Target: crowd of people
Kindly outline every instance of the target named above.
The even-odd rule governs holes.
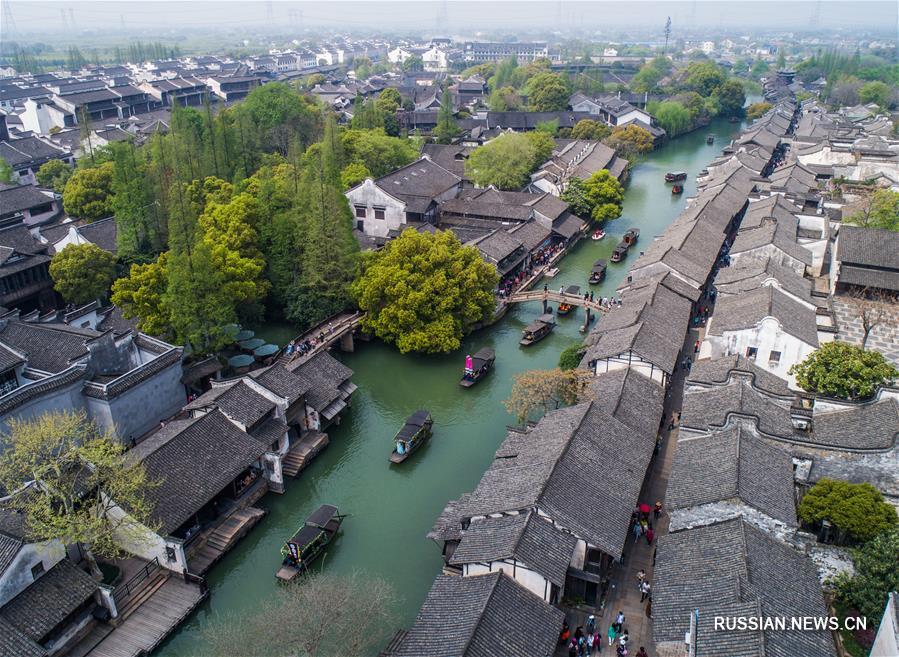
[[[617,657],[629,657],[631,653],[629,632],[625,626],[626,617],[620,609],[614,620],[607,629],[606,636],[602,637],[594,615],[589,615],[584,626],[578,626],[572,635],[568,623],[564,622],[559,642],[567,646],[569,657],[589,657],[602,654],[603,646],[606,639],[610,650],[614,645]],[[633,653],[633,657],[649,657],[645,647],[640,646],[639,650]]]
[[[322,329],[317,336],[311,336],[301,341],[300,339],[291,340],[285,348],[286,355],[290,357],[290,361],[303,356],[313,351],[316,347],[324,342],[327,336],[334,332],[334,326],[332,322],[329,322],[326,328]]]
[[[565,249],[565,245],[560,243],[552,246],[548,246],[541,249],[536,253],[531,256],[529,265],[525,268],[515,273],[503,277],[498,286],[498,295],[502,300],[510,296],[520,289],[523,283],[528,280],[542,267],[547,266],[556,255]]]

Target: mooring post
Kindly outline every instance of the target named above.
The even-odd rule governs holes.
[[[591,321],[591,310],[589,306],[585,306],[585,313],[584,332],[589,329]]]
[[[547,314],[548,312],[548,292],[544,291],[543,298],[543,314]]]

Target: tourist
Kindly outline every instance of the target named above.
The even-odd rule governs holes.
[[[619,644],[626,647],[627,643],[629,640],[629,635],[627,630],[624,630],[622,634],[620,635],[619,640]]]
[[[662,511],[662,506],[663,506],[661,501],[657,501],[655,504],[654,509],[654,516],[657,521],[660,516]]]
[[[586,623],[586,632],[591,635],[595,632],[596,624],[595,616],[592,614],[588,616]]]
[[[635,520],[632,530],[633,534],[634,534],[635,542],[639,540],[640,535],[642,534],[642,530],[640,522]]]
[[[610,624],[607,632],[608,642],[609,646],[612,646],[615,641],[617,634],[617,630],[615,624]]]
[[[641,646],[639,650],[636,654],[635,657],[649,657],[647,652],[646,651],[645,647]]]
[[[654,532],[653,528],[651,524],[650,525],[649,523],[648,528],[645,532],[646,539],[648,544],[651,545],[654,537]]]
[[[651,587],[649,583],[644,581],[642,582],[640,587],[641,597],[640,601],[642,604],[649,595]]]
[[[585,654],[589,657],[592,651],[594,643],[594,636],[593,632],[588,632],[585,638]]]
[[[625,618],[625,616],[622,610],[619,610],[618,614],[617,614],[615,622],[616,628],[616,632],[621,632]]]
[[[571,636],[570,628],[567,621],[563,621],[563,625],[560,634],[560,643],[565,644]]]
[[[638,590],[641,590],[642,584],[644,583],[646,576],[645,570],[642,569],[637,572],[637,582]]]
[[[574,637],[578,642],[582,638],[584,634],[582,626],[578,626],[576,629]]]
[[[576,642],[572,638],[572,640],[569,644],[568,653],[569,657],[577,657],[578,650]]]

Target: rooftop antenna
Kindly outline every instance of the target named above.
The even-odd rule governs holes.
[[[668,47],[671,30],[672,21],[670,16],[667,17],[664,33],[665,35],[665,46],[663,54],[667,54],[667,49]]]

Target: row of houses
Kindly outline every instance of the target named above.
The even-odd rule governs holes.
[[[470,647],[485,627],[493,628],[493,643],[521,655],[544,655],[553,653],[564,617],[558,608],[564,599],[580,601],[601,610],[619,585],[621,563],[643,482],[656,450],[665,414],[665,397],[691,322],[717,266],[720,249],[738,228],[754,184],[748,174],[711,176],[687,209],[634,264],[620,292],[622,304],[604,315],[591,334],[582,365],[594,373],[587,401],[548,413],[536,423],[510,431],[475,490],[447,504],[428,536],[440,545],[448,574],[438,578],[410,631],[396,639],[384,655],[429,655],[428,646],[450,635],[438,625],[452,614],[470,617],[464,642],[448,655],[479,654]],[[528,601],[529,619],[508,611],[502,602],[488,597],[454,595],[452,591],[488,589],[501,586]],[[777,138],[791,131],[796,105],[784,102],[775,113],[786,121]],[[781,152],[777,147],[756,154],[772,165]],[[526,649],[512,644],[518,634],[529,638]],[[462,578],[460,583],[448,583],[451,577]]]

